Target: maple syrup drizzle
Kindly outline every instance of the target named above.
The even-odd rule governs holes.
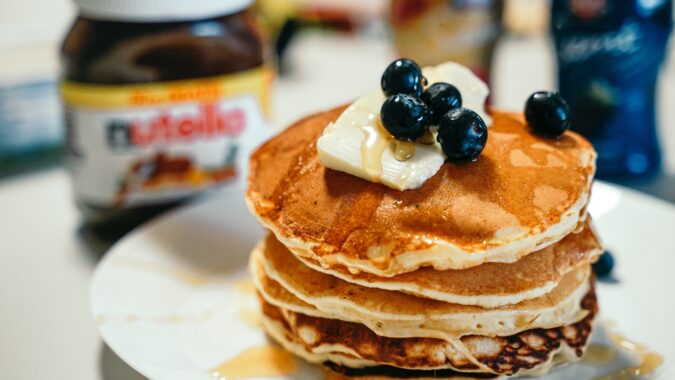
[[[362,161],[365,170],[368,175],[374,181],[378,181],[382,173],[382,168],[381,157],[384,151],[390,142],[386,134],[381,132],[381,128],[376,124],[362,126],[363,131],[366,133],[366,138],[362,143],[361,147]]]
[[[590,344],[583,356],[582,362],[589,364],[593,364],[600,365],[607,364],[612,362],[616,356],[616,352],[612,347],[601,344]]]
[[[293,375],[297,370],[297,364],[294,357],[288,352],[282,348],[274,346],[261,346],[248,349],[242,352],[233,358],[221,363],[209,371],[214,378],[221,380],[229,380],[256,377]]]
[[[412,142],[395,140],[394,153],[395,158],[399,161],[405,161],[413,157],[415,153],[415,144]]]
[[[638,360],[638,364],[618,370],[602,376],[596,377],[595,380],[629,380],[649,375],[655,372],[663,363],[663,357],[659,354],[650,350],[647,346],[630,340],[620,333],[614,331],[608,334],[614,346],[627,351],[635,355]],[[592,344],[589,347],[583,359],[584,362],[594,364],[606,364],[612,361],[616,354],[616,348],[602,345]],[[616,325],[612,322],[606,322],[604,327],[612,328]]]

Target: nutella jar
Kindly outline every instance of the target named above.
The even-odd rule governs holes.
[[[240,138],[252,127],[263,123],[273,74],[265,64],[263,42],[248,0],[133,0],[76,0],[80,13],[62,44],[62,73],[61,92],[66,114],[67,155],[76,199],[87,225],[103,226],[111,232],[124,231],[194,195],[224,182],[236,175],[235,159]]]

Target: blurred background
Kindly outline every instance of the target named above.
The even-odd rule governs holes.
[[[565,0],[552,4],[547,0],[459,0],[455,1],[411,0],[341,1],[319,0],[261,0],[251,5],[265,40],[265,63],[274,69],[277,79],[270,98],[272,111],[267,120],[275,127],[282,127],[302,115],[343,103],[374,87],[384,66],[395,56],[408,56],[424,66],[454,59],[470,67],[492,85],[491,103],[496,107],[520,111],[527,96],[537,89],[559,89],[572,107],[574,128],[590,137],[600,152],[599,177],[635,187],[675,201],[675,182],[661,183],[675,172],[675,119],[670,111],[675,83],[668,39],[672,17],[670,0],[604,1]],[[66,130],[64,113],[58,89],[59,78],[73,79],[60,63],[60,49],[74,20],[82,10],[69,0],[29,0],[20,2],[3,1],[0,5],[0,173],[3,177],[62,163]],[[208,13],[185,16],[183,21],[198,22],[214,17]],[[117,20],[130,21],[134,18],[122,15]],[[176,54],[190,55],[189,49]]]
[[[668,188],[660,184],[675,171],[675,120],[671,109],[675,80],[668,39],[672,20],[672,1],[660,0],[611,1],[601,0],[568,0],[552,3],[548,0],[458,0],[454,1],[414,0],[339,1],[323,0],[261,0],[251,5],[264,40],[265,64],[273,68],[277,81],[269,98],[273,110],[266,118],[275,127],[282,127],[302,115],[344,103],[375,86],[383,68],[393,57],[406,56],[425,66],[453,59],[470,67],[492,86],[491,103],[496,107],[519,111],[532,91],[559,89],[572,108],[573,128],[591,138],[600,152],[599,178],[633,186],[675,201],[675,182]],[[75,68],[60,66],[60,61],[74,61],[70,52],[59,53],[75,18],[106,0],[86,1],[84,11],[68,0],[0,2],[0,173],[3,177],[63,163],[66,130],[64,110],[59,94],[59,79],[108,83],[110,78],[76,78]],[[185,14],[181,21],[197,24],[215,16],[207,12],[195,15]],[[159,57],[168,60],[197,53],[190,49]],[[158,82],[167,78],[133,78],[131,82]],[[134,17],[122,15],[115,20],[134,21]],[[111,20],[111,15],[101,14],[101,20]],[[185,77],[202,77],[204,73],[194,73]],[[103,45],[111,41],[88,42]],[[219,14],[217,6],[210,13]],[[229,13],[226,6],[219,13]]]
[[[4,213],[0,227],[8,235],[0,248],[0,268],[50,266],[49,278],[59,278],[79,312],[79,323],[89,325],[87,308],[71,294],[84,297],[91,267],[110,244],[140,223],[236,177],[237,152],[245,152],[273,132],[308,114],[341,105],[378,86],[382,70],[396,57],[410,57],[422,66],[453,60],[466,65],[491,85],[491,106],[521,112],[529,95],[536,90],[559,90],[571,108],[573,128],[591,139],[599,152],[598,177],[675,202],[675,63],[672,37],[673,5],[671,0],[287,0],[211,0],[199,2],[139,0],[135,3],[95,0],[0,0],[0,208]],[[151,134],[134,135],[136,116],[139,128],[176,128],[177,134],[205,133],[198,123],[219,127],[227,133],[205,144],[166,139],[153,143]],[[101,370],[110,378],[129,378],[133,376],[105,346],[101,351]],[[91,326],[74,333],[86,342],[67,355],[87,356],[100,344]],[[87,259],[53,256],[51,261],[39,261],[39,250],[54,249],[67,255],[79,250],[95,252]],[[29,314],[36,299],[14,300],[13,306]],[[80,364],[61,362],[63,374],[78,373]],[[49,343],[36,332],[27,342]],[[30,351],[29,343],[17,343],[16,352]],[[11,357],[10,348],[0,344],[0,356]],[[6,269],[0,276],[18,278],[22,275]],[[49,320],[58,327],[59,312]],[[131,150],[134,143],[150,146]],[[9,251],[22,251],[24,255],[8,255]]]

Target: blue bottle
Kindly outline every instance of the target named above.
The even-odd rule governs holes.
[[[657,136],[656,87],[660,66],[665,57],[668,40],[672,27],[672,0],[552,0],[552,26],[558,62],[558,76],[560,92],[570,105],[572,128],[589,138],[598,152],[598,177],[614,179],[633,177],[644,177],[657,173],[661,165],[661,154]]]

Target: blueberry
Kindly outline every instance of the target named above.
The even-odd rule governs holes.
[[[525,106],[525,117],[530,128],[536,133],[544,137],[553,138],[557,138],[570,128],[570,113],[568,105],[558,93],[540,91],[532,94],[528,99]]]
[[[390,97],[383,103],[380,113],[381,122],[385,129],[397,139],[402,140],[413,140],[423,135],[428,129],[430,122],[430,117],[428,109],[424,103],[419,99],[405,94],[398,94]]]
[[[390,96],[398,94],[404,94],[418,97],[422,94],[423,86],[426,81],[422,75],[420,67],[413,61],[409,59],[397,59],[390,64],[385,70],[381,79],[381,88],[386,96]]]
[[[596,262],[591,265],[596,275],[601,278],[608,277],[611,273],[614,266],[614,260],[613,256],[609,251],[605,251],[599,258]]]
[[[477,158],[483,150],[487,142],[488,130],[482,118],[473,111],[465,108],[457,108],[448,112],[440,119],[437,139],[447,157],[452,161],[464,161],[473,160]]]
[[[437,82],[428,87],[422,94],[421,99],[429,106],[431,113],[431,120],[434,125],[438,124],[441,117],[451,110],[462,106],[462,98],[460,92],[455,86],[442,82]]]

